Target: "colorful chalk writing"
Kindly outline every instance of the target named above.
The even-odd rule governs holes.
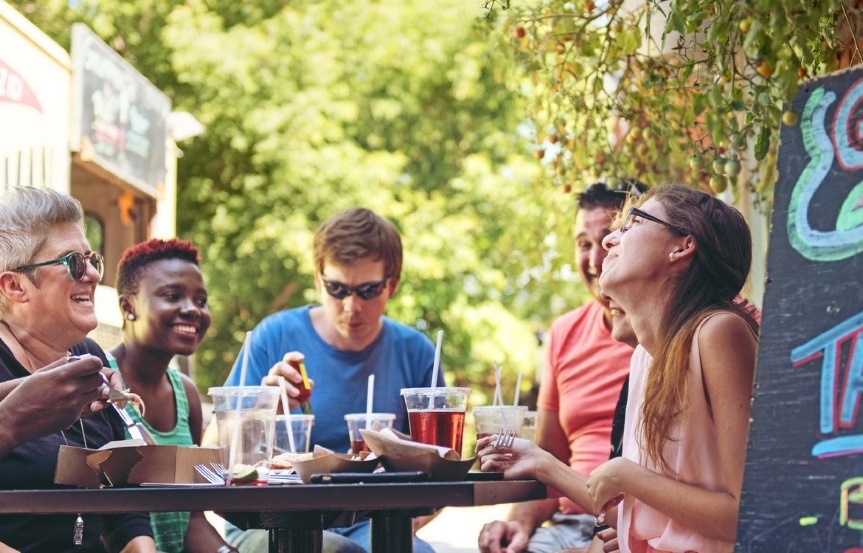
[[[792,350],[791,359],[793,366],[796,367],[822,356],[820,387],[820,432],[827,435],[835,433],[839,428],[851,428],[855,423],[859,406],[860,396],[863,391],[863,342],[859,339],[863,330],[863,311]],[[818,457],[846,455],[863,451],[863,434],[834,437],[817,443],[812,449],[812,455]],[[843,379],[838,410],[836,404],[838,377],[841,373],[841,347],[850,340],[850,350],[846,363],[845,378]]]
[[[788,211],[787,230],[790,243],[804,257],[817,261],[836,261],[845,259],[863,251],[863,181],[853,188],[842,205],[837,216],[835,230],[816,230],[810,224],[809,211],[812,200],[833,165],[835,155],[843,169],[850,172],[863,169],[863,110],[860,103],[863,98],[863,78],[849,88],[836,109],[831,133],[826,121],[828,108],[836,101],[836,93],[820,88],[813,91],[805,106],[801,120],[801,131],[804,146],[810,160],[794,186]]]

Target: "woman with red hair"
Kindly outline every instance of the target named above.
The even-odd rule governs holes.
[[[188,241],[152,239],[129,248],[118,265],[117,289],[123,318],[123,341],[109,352],[122,376],[125,386],[141,397],[145,406],[151,406],[142,416],[130,404],[125,408],[134,420],[144,425],[158,444],[187,446],[200,445],[202,433],[202,413],[200,397],[192,379],[169,366],[175,355],[192,355],[210,327],[211,318],[207,303],[207,292],[199,265],[198,251]],[[205,553],[234,551],[200,512],[186,513],[151,513],[151,522],[157,549],[166,553],[180,552]]]

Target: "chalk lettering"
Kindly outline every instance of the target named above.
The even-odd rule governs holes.
[[[863,342],[859,339],[863,331],[863,311],[792,350],[791,359],[793,366],[797,367],[822,356],[820,387],[820,410],[819,425],[821,433],[827,435],[836,433],[841,428],[851,428],[856,421],[860,398],[863,393]],[[831,456],[846,455],[863,451],[863,434],[834,437],[817,443],[812,449],[812,455],[820,458]],[[838,381],[841,370],[841,347],[850,340],[850,344],[844,379],[838,409],[836,404]]]

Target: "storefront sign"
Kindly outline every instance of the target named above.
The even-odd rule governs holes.
[[[167,120],[171,107],[170,100],[83,24],[74,24],[73,29],[72,54],[73,66],[73,150],[79,152],[81,160],[94,162],[152,197],[157,197],[157,190],[164,185],[166,170],[166,138]]]

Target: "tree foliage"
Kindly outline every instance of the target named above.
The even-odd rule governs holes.
[[[525,372],[523,399],[538,361],[536,334],[559,312],[578,305],[585,294],[572,274],[573,204],[543,184],[529,144],[536,139],[518,91],[520,85],[498,34],[489,33],[482,9],[459,0],[432,3],[410,0],[367,3],[199,0],[82,0],[77,3],[16,1],[19,9],[68,48],[68,22],[83,20],[173,100],[175,110],[192,112],[206,127],[205,134],[184,144],[179,166],[178,231],[201,249],[213,316],[210,334],[198,351],[198,385],[221,384],[237,355],[246,332],[271,312],[315,301],[310,247],[313,230],[327,217],[349,206],[364,205],[391,219],[402,232],[406,256],[399,292],[388,307],[388,315],[432,335],[444,328],[443,366],[450,382],[474,386],[473,404],[485,403],[493,386],[492,360],[502,362],[509,391],[519,369]]]
[[[650,182],[679,181],[722,193],[731,181],[735,194],[745,189],[756,193],[757,199],[769,202],[772,196],[780,123],[795,124],[794,114],[782,115],[802,81],[863,60],[857,40],[863,25],[860,2],[794,0],[718,1],[691,0],[537,0],[489,6],[494,18],[501,20],[519,61],[533,118],[541,130],[537,144],[538,155],[556,184],[577,189],[598,175],[637,176]]]

